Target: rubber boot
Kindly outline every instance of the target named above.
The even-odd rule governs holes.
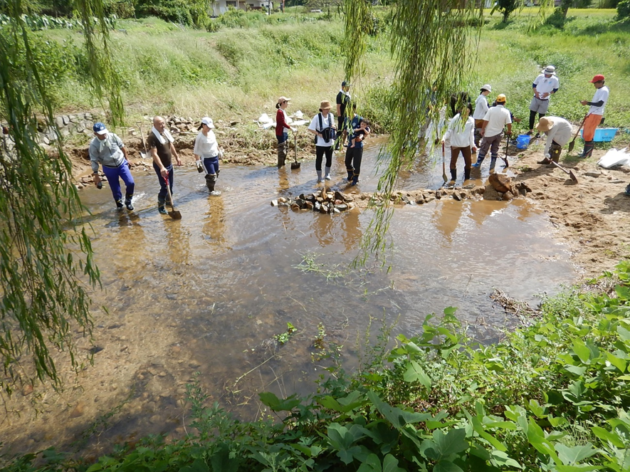
[[[320,170],[315,171],[317,172],[317,183],[321,183],[322,181],[322,171]]]
[[[450,171],[451,175],[451,180],[449,183],[450,186],[454,186],[456,182],[457,176],[457,169],[452,169],[451,167]]]
[[[354,169],[347,169],[348,174],[347,181],[350,182],[352,181]]]
[[[286,159],[287,155],[287,141],[278,144],[278,162],[277,164],[278,168],[285,166]]]
[[[120,199],[115,201],[116,205],[119,210],[123,208],[123,203],[122,199]]]
[[[495,167],[497,158],[491,158],[490,164],[490,168],[489,169],[491,174],[495,172]]]
[[[465,179],[463,180],[467,181],[470,180],[471,176],[471,167],[466,167],[465,170]]]
[[[354,186],[356,186],[358,184],[359,180],[359,174],[357,173],[353,173],[352,177],[352,181],[351,185]]]
[[[549,159],[545,157],[541,161],[537,161],[537,164],[549,164],[551,163],[551,159],[550,161]]]
[[[158,210],[160,214],[167,214],[167,212],[165,208],[165,200],[158,198]]]
[[[584,148],[582,152],[578,157],[582,158],[586,158],[590,157],[594,148],[594,146],[593,141],[589,141],[584,143]]]
[[[331,180],[330,171],[331,171],[331,167],[325,167],[325,179],[327,180]]]
[[[133,194],[126,194],[124,203],[126,207],[129,211],[132,211],[134,208],[132,204],[132,202]]]
[[[479,168],[481,165],[485,157],[486,156],[479,155],[475,164],[472,165],[473,168]]]
[[[215,190],[215,186],[217,178],[217,174],[207,174],[206,177],[206,184],[208,188],[209,192],[211,196],[216,196],[220,195],[220,192],[216,191]]]
[[[216,179],[218,180],[220,174],[220,170],[217,169],[216,172]]]

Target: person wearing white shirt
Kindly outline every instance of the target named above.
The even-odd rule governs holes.
[[[572,124],[563,118],[550,116],[541,118],[539,122],[536,126],[537,131],[547,135],[547,138],[544,150],[544,159],[538,162],[538,164],[551,164],[551,161],[558,163],[562,147],[570,140],[572,133]]]
[[[212,130],[214,127],[212,118],[205,117],[201,119],[201,124],[198,129],[200,130],[195,140],[193,152],[195,156],[198,170],[201,172],[205,169],[206,175],[205,177],[207,186],[211,196],[216,196],[220,195],[220,191],[215,191],[215,185],[220,172],[219,167],[219,160],[220,152],[215,134]]]
[[[444,146],[446,141],[450,141],[451,151],[450,169],[451,177],[451,185],[455,184],[457,177],[457,159],[460,152],[463,154],[465,162],[465,176],[464,181],[470,180],[471,168],[472,150],[476,150],[474,139],[475,120],[469,116],[469,111],[468,107],[463,107],[450,121],[446,132],[441,141]]]
[[[480,132],[483,124],[483,119],[487,112],[489,108],[487,98],[491,91],[491,86],[487,84],[481,87],[480,94],[476,100],[474,113],[472,117],[474,119],[475,127],[474,135],[475,141],[475,146],[479,147],[481,136]]]
[[[609,89],[605,85],[605,76],[597,73],[590,82],[595,86],[596,90],[591,102],[584,100],[579,102],[584,106],[590,106],[589,111],[585,119],[583,126],[583,138],[585,142],[583,152],[578,156],[582,158],[590,157],[594,147],[593,140],[596,128],[602,121],[606,103],[609,97]]]
[[[530,103],[529,110],[530,108],[529,129],[528,135],[532,135],[537,112],[539,116],[539,119],[544,117],[547,113],[550,101],[549,100],[550,96],[558,91],[559,87],[559,80],[555,73],[555,67],[549,64],[533,82],[533,89],[534,95]]]
[[[503,134],[503,130],[507,125],[507,137],[511,136],[511,118],[510,111],[505,108],[506,98],[505,94],[499,94],[496,100],[497,106],[490,108],[484,117],[481,132],[483,137],[477,160],[477,162],[471,167],[479,168],[489,150],[491,154],[490,172],[494,172],[497,157]]]
[[[329,101],[325,100],[320,103],[319,113],[313,118],[308,128],[309,131],[316,136],[316,169],[318,178],[317,183],[322,182],[322,161],[324,156],[326,157],[325,180],[331,180],[330,173],[332,162],[333,146],[335,142],[335,138],[336,130],[334,121],[334,117],[330,111],[332,107]]]

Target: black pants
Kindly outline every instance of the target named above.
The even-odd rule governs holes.
[[[353,147],[355,148],[348,147],[346,152],[345,165],[348,172],[350,178],[351,174],[354,175],[359,175],[361,166],[362,159],[363,147]]]
[[[534,129],[534,125],[537,112],[533,111],[530,110],[529,127],[530,131],[532,129]],[[546,115],[538,113],[539,117],[539,119],[544,117]]]
[[[316,146],[316,171],[322,171],[322,161],[324,154],[326,157],[326,167],[328,168],[332,167],[332,163],[333,147],[331,146]]]

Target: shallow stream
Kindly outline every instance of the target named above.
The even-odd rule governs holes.
[[[436,201],[423,205],[397,208],[389,229],[394,248],[388,256],[392,269],[388,274],[371,262],[366,269],[349,270],[373,213],[353,211],[332,216],[269,206],[273,198],[311,192],[317,188],[313,161],[303,163],[300,170],[253,167],[223,167],[216,189],[223,191],[220,197],[209,197],[202,175],[193,168],[176,169],[174,201],[183,218],[179,222],[159,214],[156,209],[157,179],[153,173],[136,174],[135,212],[116,211],[108,187],[98,190],[91,186],[81,192],[81,198],[92,214],[88,219],[94,231],[93,245],[104,288],[93,295],[96,321],[94,366],[86,368],[77,378],[68,372],[67,388],[60,394],[18,394],[7,404],[10,410],[22,410],[20,417],[11,413],[2,421],[0,439],[11,452],[25,452],[56,444],[97,453],[115,443],[152,433],[184,434],[186,385],[198,371],[200,384],[212,399],[248,419],[260,414],[257,391],[269,390],[281,395],[313,393],[316,379],[331,362],[311,359],[320,352],[312,347],[321,322],[326,332],[325,346],[342,345],[342,363],[347,369],[354,370],[365,351],[366,329],[372,342],[384,323],[397,323],[392,333],[417,334],[427,314],[455,305],[459,317],[479,341],[489,342],[500,338],[501,330],[519,324],[488,297],[496,287],[513,297],[536,305],[542,292],[554,293],[576,276],[566,247],[554,241],[550,221],[526,201]],[[404,172],[399,184],[400,189],[437,188],[442,184],[442,165],[428,164]],[[375,191],[378,178],[374,174],[378,145],[366,148],[360,185],[352,191]],[[277,346],[272,337],[285,331],[289,321],[298,329],[286,345]],[[333,183],[344,191],[342,154],[335,158]],[[35,415],[28,403],[36,398],[40,414]],[[106,305],[108,315],[98,308]]]

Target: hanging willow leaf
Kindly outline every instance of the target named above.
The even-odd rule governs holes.
[[[76,329],[91,336],[90,301],[87,290],[99,284],[99,272],[94,263],[90,240],[85,230],[79,226],[84,209],[71,179],[71,163],[57,138],[57,157],[50,157],[38,143],[38,126],[50,127],[61,138],[54,121],[52,101],[41,64],[33,55],[31,33],[22,16],[24,5],[20,0],[6,0],[6,9],[11,20],[0,26],[0,121],[8,123],[0,152],[0,356],[5,375],[0,380],[0,390],[10,393],[16,381],[30,380],[34,375],[41,380],[49,378],[55,387],[60,386],[60,379],[53,358],[53,350],[68,350],[73,368],[77,369],[82,359],[77,359],[72,334]],[[112,68],[101,0],[76,0],[74,4],[80,12],[86,47],[89,55],[90,73],[96,96],[100,98],[106,95],[110,105],[113,121],[120,122],[123,111],[119,91],[119,80]]]
[[[391,53],[395,62],[395,73],[387,111],[392,123],[390,139],[379,155],[379,165],[386,169],[379,181],[378,189],[387,203],[394,190],[399,171],[404,167],[410,166],[424,149],[426,142],[419,137],[420,130],[432,119],[437,119],[439,111],[453,94],[459,91],[471,69],[471,65],[476,55],[479,29],[478,25],[482,25],[482,9],[475,9],[475,2],[465,2],[458,0],[399,0],[394,4],[390,27]],[[370,13],[371,2],[351,0],[346,0],[346,42],[353,45],[346,48],[346,72],[348,79],[355,80],[360,72],[361,57],[365,51],[366,32],[363,26]],[[363,264],[371,253],[381,257],[387,245],[387,231],[393,210],[389,204],[378,207],[363,240],[363,255],[356,261]],[[429,145],[437,137],[435,133],[427,138]]]

